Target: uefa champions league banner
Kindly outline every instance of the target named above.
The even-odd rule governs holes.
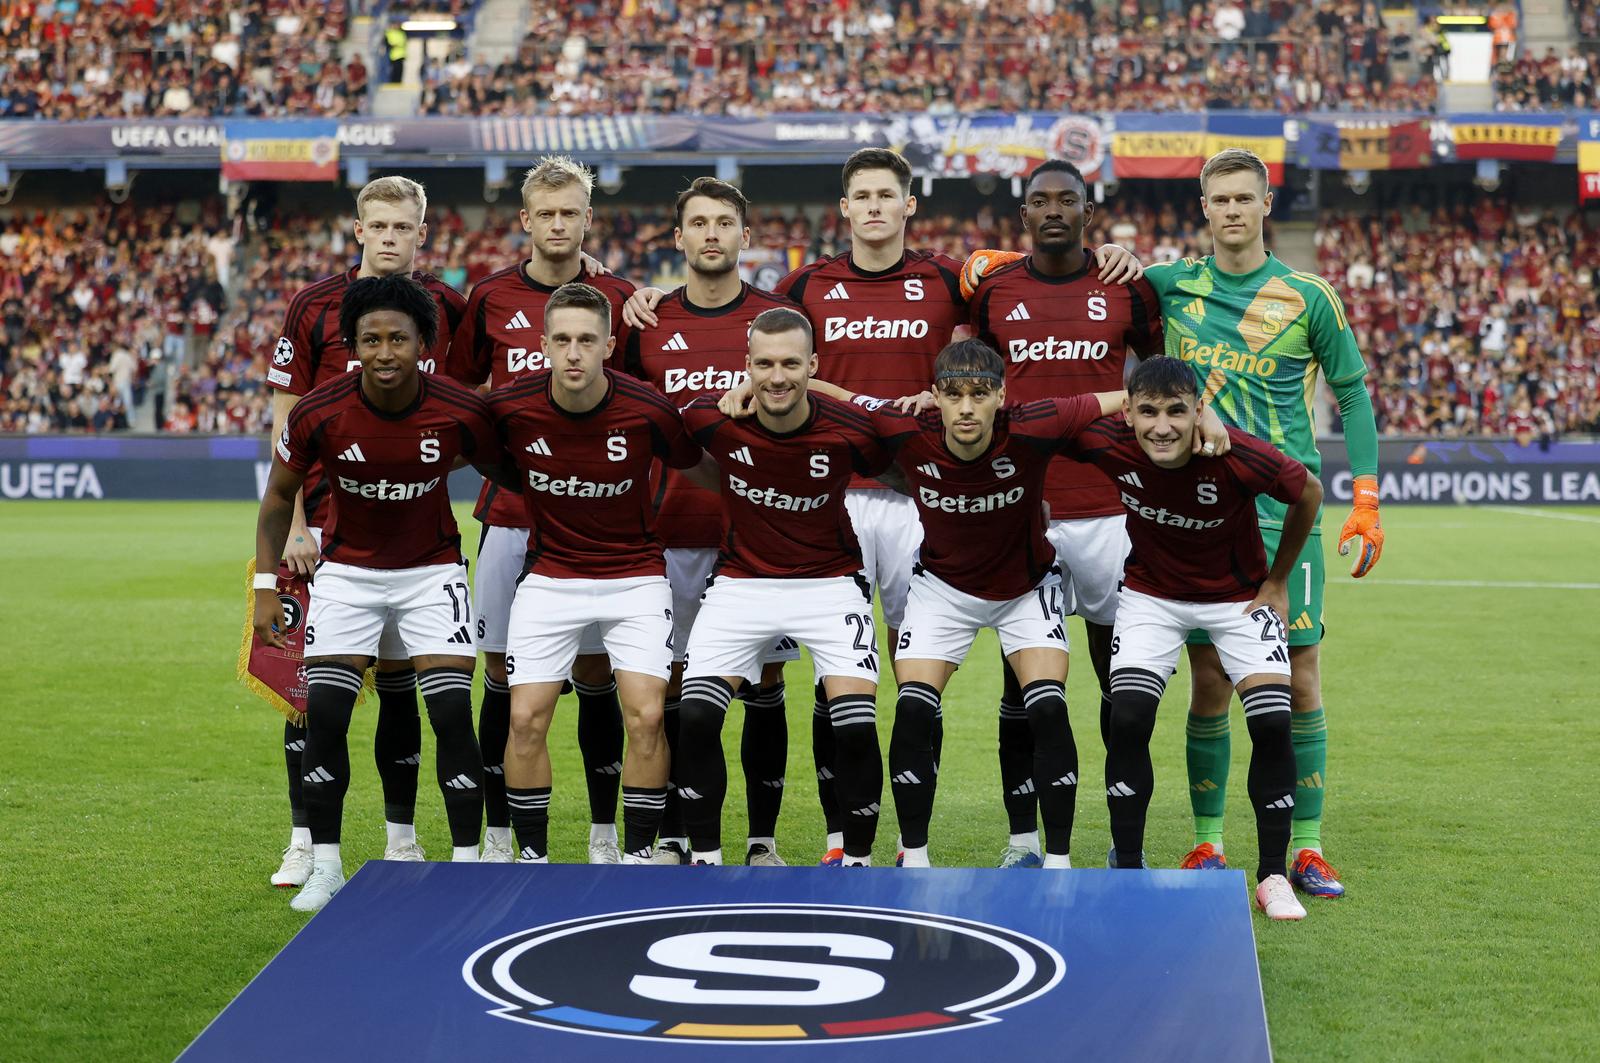
[[[259,500],[270,470],[271,455],[265,439],[235,436],[0,436],[0,502],[28,500]],[[1380,444],[1380,491],[1384,502],[1439,504],[1600,504],[1600,442],[1517,443],[1505,440],[1384,440]],[[1330,502],[1346,503],[1351,500],[1351,478],[1342,441],[1327,440],[1319,444],[1324,458],[1322,474]],[[476,498],[481,479],[473,470],[464,467],[451,474],[451,498],[468,503]]]

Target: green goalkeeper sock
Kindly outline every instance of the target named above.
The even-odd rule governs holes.
[[[1191,804],[1195,823],[1195,845],[1210,843],[1221,850],[1226,789],[1231,758],[1231,745],[1228,716],[1201,717],[1192,713],[1188,716],[1186,731],[1186,754]]]
[[[1324,710],[1320,707],[1310,712],[1292,714],[1292,740],[1296,764],[1296,785],[1290,849],[1293,854],[1306,847],[1321,851],[1320,831],[1325,791],[1327,732]]]

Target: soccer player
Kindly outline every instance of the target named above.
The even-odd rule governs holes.
[[[1112,665],[1112,706],[1106,756],[1107,797],[1113,841],[1108,867],[1143,867],[1143,833],[1154,780],[1149,748],[1160,698],[1188,632],[1206,631],[1228,677],[1240,694],[1252,743],[1248,790],[1256,814],[1258,841],[1256,904],[1273,920],[1296,920],[1306,915],[1285,875],[1295,783],[1290,721],[1289,663],[1283,618],[1293,564],[1315,523],[1322,496],[1321,483],[1301,464],[1235,427],[1228,430],[1234,446],[1225,457],[1207,457],[1193,448],[1195,419],[1203,401],[1194,374],[1178,360],[1163,358],[1145,362],[1132,375],[1124,418],[1100,420],[1069,445],[1067,452],[1093,463],[1116,479],[1132,542],[1116,617]],[[1267,494],[1284,505],[1281,550],[1268,571],[1253,499]]]
[[[464,384],[498,387],[549,367],[539,343],[546,302],[561,286],[585,277],[582,241],[592,222],[592,173],[566,156],[545,156],[525,173],[520,220],[529,238],[529,256],[488,276],[474,286],[451,346],[446,372]],[[510,695],[504,663],[510,607],[528,546],[528,514],[521,494],[485,482],[474,513],[482,525],[474,591],[479,608],[479,644],[485,663],[478,729],[485,762],[486,823],[484,859],[492,863],[513,860],[512,831],[501,760],[509,729]],[[619,862],[615,822],[624,733],[616,690],[596,632],[587,633],[572,678],[578,701],[578,737],[590,807],[590,863]],[[634,289],[628,281],[605,273],[587,277],[587,283],[606,294],[615,312]]]
[[[544,311],[542,349],[550,368],[491,391],[490,403],[503,443],[523,474],[522,488],[533,520],[524,569],[512,604],[505,666],[511,689],[510,740],[504,754],[506,792],[522,861],[547,862],[551,769],[546,741],[555,706],[587,628],[598,626],[619,690],[629,740],[621,774],[625,834],[622,863],[648,863],[666,799],[669,756],[663,729],[663,706],[672,664],[672,601],[660,542],[652,532],[651,465],[657,457],[673,468],[693,468],[701,461],[701,448],[689,437],[675,407],[649,385],[603,367],[614,348],[609,297],[591,285],[571,282],[551,294]]]
[[[266,380],[273,393],[273,437],[278,439],[296,402],[314,388],[360,367],[360,360],[347,346],[339,325],[340,306],[347,290],[359,278],[411,275],[434,296],[441,323],[437,337],[419,357],[419,369],[431,373],[444,363],[451,333],[462,317],[465,303],[460,294],[430,274],[413,270],[416,254],[427,239],[426,194],[421,184],[401,176],[387,176],[368,182],[357,195],[354,235],[362,250],[359,265],[305,287],[291,299],[283,331],[275,346]],[[415,836],[414,815],[421,747],[420,721],[416,703],[416,678],[396,631],[389,629],[381,642],[376,685],[380,697],[373,751],[384,795],[387,842],[384,859],[420,861],[424,856]],[[286,723],[284,741],[292,822],[291,840],[271,884],[282,887],[303,885],[313,868],[312,843],[302,796],[302,762],[306,729]],[[297,574],[310,579],[316,567],[331,494],[319,463],[308,468],[304,487],[296,496],[284,558]]]
[[[362,366],[312,390],[293,410],[281,438],[257,519],[254,629],[264,641],[282,646],[282,606],[270,582],[290,531],[295,497],[312,465],[320,461],[332,489],[323,554],[313,586],[305,629],[308,690],[304,793],[314,851],[312,874],[290,905],[300,911],[318,911],[344,884],[339,840],[344,796],[349,784],[347,733],[363,670],[375,659],[386,628],[396,632],[415,670],[437,741],[437,771],[457,861],[476,861],[482,810],[482,765],[471,718],[471,679],[475,656],[470,592],[448,496],[447,476],[458,458],[470,460],[487,475],[515,476],[499,469],[502,454],[483,398],[447,378],[419,371],[419,361],[435,342],[440,321],[434,294],[410,277],[357,279],[345,292],[339,310],[340,334]]]
[[[1094,213],[1083,176],[1070,162],[1049,159],[1027,177],[1020,214],[1032,244],[1032,253],[987,272],[973,296],[972,321],[978,336],[1008,360],[1007,391],[1017,402],[1121,390],[1129,355],[1147,357],[1162,352],[1161,322],[1155,293],[1142,278],[1112,285],[1090,274],[1091,253],[1081,238]],[[1102,735],[1109,706],[1109,664],[1117,585],[1128,548],[1122,508],[1113,485],[1099,470],[1059,457],[1047,473],[1045,495],[1050,513],[1049,537],[1062,570],[1062,588],[1069,610],[1083,618],[1090,658],[1100,687]],[[1024,704],[1022,684],[1007,661],[999,712],[999,753],[1003,797],[1011,835],[999,861],[1001,867],[1032,867],[1040,864],[1035,808],[1044,795],[1034,792],[1032,737],[1036,731]]]
[[[1311,404],[1319,370],[1336,395],[1354,479],[1355,506],[1340,532],[1339,553],[1358,548],[1350,574],[1362,578],[1378,561],[1384,541],[1378,513],[1377,438],[1374,414],[1365,384],[1366,367],[1335,291],[1318,276],[1293,270],[1265,249],[1262,227],[1273,202],[1265,164],[1249,150],[1228,149],[1210,158],[1201,171],[1202,207],[1214,240],[1213,256],[1151,267],[1145,275],[1161,299],[1168,353],[1190,364],[1201,381],[1204,395],[1226,423],[1259,436],[1316,474],[1321,471]],[[1295,886],[1313,897],[1336,898],[1344,893],[1338,875],[1322,856],[1321,825],[1326,778],[1327,734],[1321,693],[1319,647],[1323,634],[1324,555],[1318,523],[1303,545],[1293,544],[1286,617],[1291,665],[1296,788],[1293,818],[1291,878]],[[1187,755],[1196,844],[1182,867],[1225,867],[1222,833],[1230,750],[1227,716],[1232,690],[1217,652],[1198,635],[1189,650],[1192,679]],[[1258,498],[1258,513],[1268,555],[1275,563],[1288,547],[1283,504],[1266,494]]]
[[[745,380],[749,325],[764,310],[794,304],[741,282],[737,270],[741,250],[749,248],[748,202],[738,188],[710,176],[694,180],[675,202],[675,241],[688,267],[686,283],[655,305],[655,326],[624,329],[620,342],[624,370],[654,385],[677,409],[702,396],[717,397]],[[715,562],[721,535],[721,507],[715,495],[690,483],[678,472],[662,470],[655,530],[665,546],[666,569],[673,596],[674,677],[666,707],[668,745],[677,742],[679,690],[689,635]],[[787,756],[786,702],[783,675],[784,663],[800,656],[794,641],[783,636],[764,654],[760,683],[741,691],[746,711],[740,753],[745,774],[749,828],[745,863],[755,866],[783,866],[775,836],[784,791]],[[667,808],[655,863],[682,863],[689,853],[679,803],[669,781]]]
[[[719,466],[725,529],[718,564],[691,632],[680,707],[677,781],[695,864],[721,863],[721,810],[727,787],[720,733],[726,708],[741,683],[757,680],[761,657],[776,639],[786,635],[808,645],[824,688],[837,751],[836,785],[843,819],[843,865],[870,865],[882,791],[882,765],[874,716],[878,658],[870,590],[843,496],[852,476],[882,474],[889,462],[864,411],[807,391],[817,365],[810,322],[797,310],[774,307],[752,321],[747,364],[756,404],[755,417],[737,421],[723,415],[711,397],[698,398],[683,411],[686,425]]]

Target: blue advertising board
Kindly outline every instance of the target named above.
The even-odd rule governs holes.
[[[406,864],[371,861],[262,971],[179,1058],[187,1063],[337,1059],[730,1060],[761,1054],[792,1061],[998,1059],[1268,1060],[1270,1055],[1246,883],[1241,872],[1119,871],[1023,872],[993,869],[633,869],[579,865]]]

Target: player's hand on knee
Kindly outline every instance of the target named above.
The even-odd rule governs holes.
[[[750,416],[755,412],[754,399],[754,390],[749,381],[746,380],[727,392],[718,400],[718,410],[725,416],[738,419]]]
[[[263,643],[279,648],[286,648],[284,633],[286,626],[284,619],[282,605],[275,590],[257,590],[255,596],[252,623],[255,634]]]
[[[308,579],[312,577],[320,555],[315,539],[305,527],[292,528],[285,544],[283,559],[295,575]]]
[[[644,287],[634,291],[624,303],[622,314],[624,322],[634,328],[651,328],[658,324],[658,318],[654,310],[666,293],[660,289],[652,287]]]
[[[1373,569],[1381,556],[1384,542],[1384,535],[1379,515],[1379,490],[1376,476],[1361,476],[1353,481],[1354,501],[1352,510],[1340,531],[1338,551],[1341,556],[1348,556],[1356,542],[1360,544],[1351,568],[1351,576],[1361,578]]]
[[[1130,283],[1141,278],[1144,272],[1141,262],[1132,252],[1116,244],[1104,244],[1097,248],[1094,253],[1096,263],[1099,267],[1098,277],[1103,283],[1114,284]]]
[[[1288,615],[1287,583],[1268,580],[1262,583],[1256,595],[1243,609],[1247,615],[1263,607],[1272,607],[1281,623],[1283,617]]]

